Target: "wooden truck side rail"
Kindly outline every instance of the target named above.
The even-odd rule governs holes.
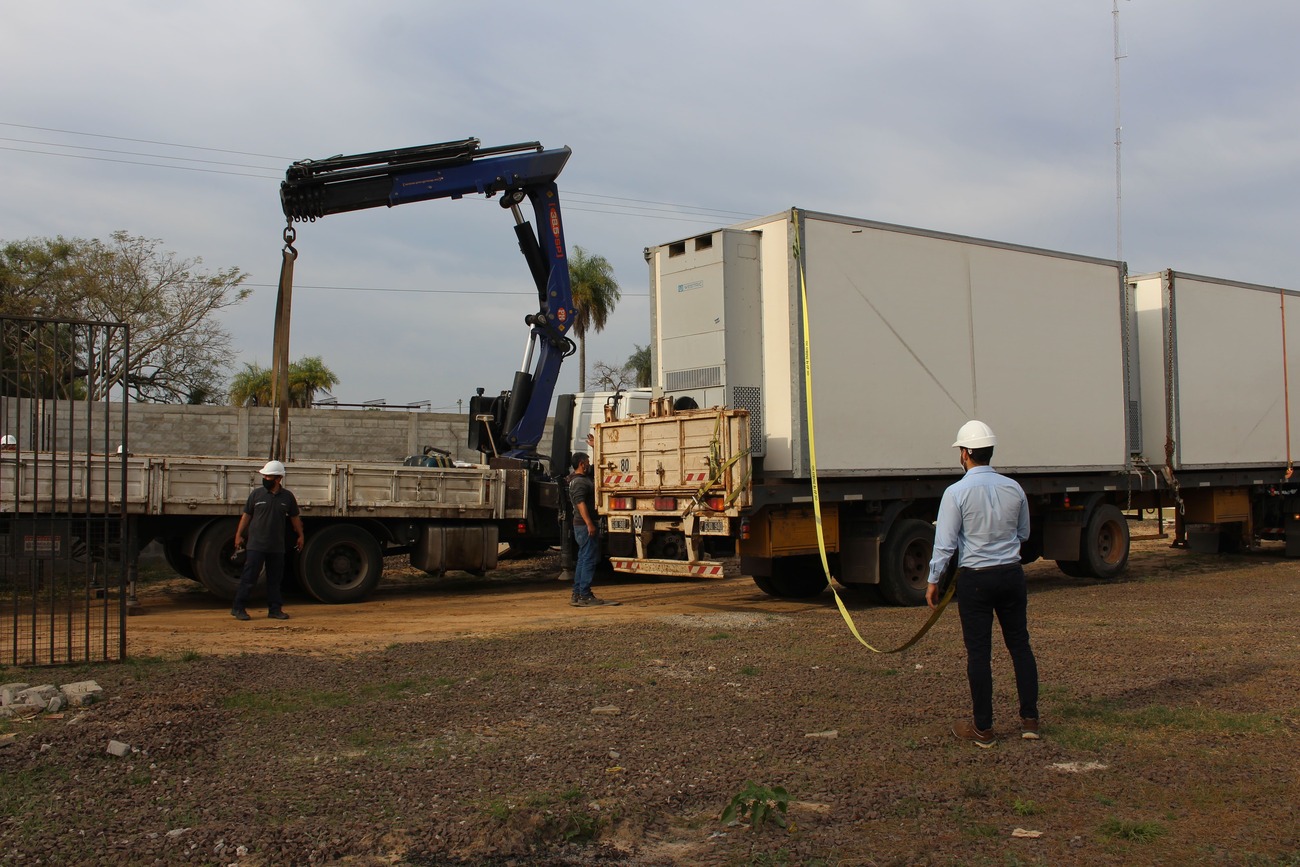
[[[509,520],[525,518],[527,473],[516,470],[496,470],[484,467],[446,468],[324,461],[290,462],[285,486],[294,492],[305,517]],[[164,516],[185,515],[237,515],[251,490],[260,483],[261,460],[198,457],[132,456],[126,458],[125,512],[130,515]],[[54,501],[73,512],[117,511],[123,505],[121,467],[116,456],[27,453],[5,457],[0,467],[0,511],[39,513]],[[507,496],[507,490],[523,485],[525,496]]]

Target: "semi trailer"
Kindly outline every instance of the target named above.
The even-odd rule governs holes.
[[[837,582],[873,589],[888,603],[922,604],[940,494],[961,474],[949,442],[961,423],[978,417],[1000,436],[993,463],[1020,483],[1031,501],[1031,536],[1022,549],[1022,560],[1051,559],[1068,575],[1108,579],[1126,569],[1130,539],[1127,512],[1174,507],[1178,544],[1197,534],[1244,543],[1283,536],[1299,505],[1291,482],[1287,398],[1289,360],[1285,352],[1286,290],[1175,274],[1130,279],[1122,262],[796,209],[648,248],[654,413],[600,425],[596,461],[598,507],[607,521],[610,562],[618,571],[674,575],[714,574],[715,556],[739,553],[741,570],[772,596],[808,597],[828,583],[819,558],[823,544]],[[820,539],[813,506],[814,466],[822,518]]]

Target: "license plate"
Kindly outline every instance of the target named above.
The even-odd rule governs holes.
[[[699,533],[706,534],[727,535],[727,522],[725,519],[701,519],[698,524]]]
[[[622,517],[610,517],[608,520],[608,528],[610,532],[632,532],[632,523],[631,518],[624,516]]]

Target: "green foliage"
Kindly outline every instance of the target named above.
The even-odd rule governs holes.
[[[1140,822],[1116,819],[1112,818],[1103,824],[1100,829],[1101,833],[1108,838],[1138,843],[1148,843],[1153,842],[1165,833],[1164,827],[1157,822]]]
[[[311,356],[289,363],[289,402],[292,407],[310,407],[317,392],[331,388],[339,383],[339,379],[323,362],[319,356]],[[255,363],[245,363],[243,370],[234,375],[229,393],[231,405],[241,406],[253,401],[260,406],[274,406],[274,386],[271,370]]]
[[[644,388],[650,386],[652,382],[651,352],[649,344],[642,346],[634,343],[635,350],[628,358],[624,368],[634,374],[635,386]]]
[[[1034,802],[1029,800],[1022,800],[1018,798],[1013,801],[1012,809],[1018,816],[1030,816],[1038,814],[1042,812],[1042,808]]]
[[[781,827],[786,827],[786,815],[790,799],[786,790],[779,786],[771,787],[761,786],[751,781],[746,781],[745,785],[731,800],[720,816],[720,821],[724,824],[743,821],[748,818],[753,828],[760,828],[770,820]]]
[[[91,390],[70,396],[101,400],[122,385],[134,400],[179,403],[208,402],[221,393],[224,370],[232,358],[231,335],[219,323],[218,312],[245,300],[252,290],[241,286],[248,276],[235,267],[208,273],[200,269],[201,258],[182,259],[160,248],[161,242],[117,231],[107,243],[96,239],[36,238],[0,244],[0,314],[129,324],[130,352],[120,345],[75,347],[77,369],[98,371],[98,375],[84,380]]]
[[[586,391],[586,367],[585,338],[589,329],[598,333],[603,330],[622,294],[614,275],[612,265],[602,256],[590,254],[580,246],[574,246],[569,257],[569,272],[575,312],[572,331],[578,340],[580,353],[579,364],[579,391]]]

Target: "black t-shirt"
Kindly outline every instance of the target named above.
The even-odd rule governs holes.
[[[246,547],[250,550],[272,553],[283,553],[285,549],[285,533],[286,521],[300,514],[296,499],[290,491],[282,487],[275,494],[260,486],[251,491],[243,512],[251,517],[247,532]]]
[[[575,472],[568,477],[569,499],[573,506],[573,519],[575,523],[580,520],[581,516],[577,509],[579,503],[586,503],[588,507],[588,516],[595,519],[594,481],[590,475],[580,475]]]

